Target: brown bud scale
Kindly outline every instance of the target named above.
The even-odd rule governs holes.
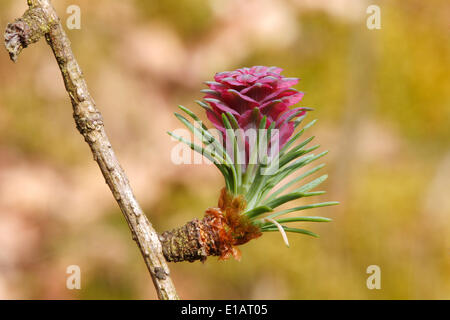
[[[205,261],[208,256],[219,256],[219,259],[226,259],[232,256],[239,261],[241,255],[237,246],[247,242],[262,235],[260,229],[255,225],[242,213],[246,205],[245,200],[240,196],[234,197],[227,193],[226,189],[222,189],[217,208],[208,208],[202,220],[195,219],[178,228],[165,232],[160,235],[160,240],[162,245],[163,253],[167,261],[173,262],[188,261],[192,262],[198,260]]]

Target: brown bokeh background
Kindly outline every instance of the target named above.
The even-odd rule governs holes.
[[[94,97],[104,117],[107,132],[140,202],[156,229],[163,232],[202,215],[206,207],[214,206],[223,182],[213,165],[174,165],[169,156],[175,144],[165,132],[181,127],[172,114],[180,103],[202,114],[193,101],[201,97],[202,82],[211,79],[216,72],[252,65],[274,65],[284,68],[284,75],[303,79],[296,87],[306,93],[302,105],[316,109],[307,117],[320,119],[310,132],[329,154],[325,159],[330,177],[323,187],[328,193],[316,201],[339,200],[340,206],[316,209],[306,214],[332,217],[333,223],[307,225],[321,235],[320,240],[290,233],[291,248],[285,247],[278,233],[270,233],[242,247],[242,261],[222,261],[212,258],[203,263],[170,264],[172,277],[182,299],[424,299],[450,298],[450,76],[449,5],[448,1],[254,0],[167,0],[161,1],[75,0],[53,2],[64,23],[68,17],[66,6],[76,3],[81,9],[81,30],[66,30]],[[86,144],[75,129],[71,108],[56,62],[44,40],[25,50],[14,65],[3,48],[0,52],[0,299],[66,298],[73,299],[157,298],[150,277],[124,220]],[[2,28],[25,11],[27,1],[0,1],[0,24]],[[366,29],[366,7],[374,2],[381,7],[381,30]],[[66,267],[79,264],[82,274],[82,290],[66,289]],[[381,267],[381,290],[368,290],[366,269],[370,264]]]

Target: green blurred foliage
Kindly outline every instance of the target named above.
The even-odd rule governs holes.
[[[203,33],[213,26],[212,23],[210,6],[207,0],[188,0],[180,1],[176,0],[154,1],[142,1],[136,0],[135,3],[144,20],[151,20],[162,21],[168,24],[175,29],[182,38],[187,42],[195,39],[201,37]]]
[[[410,3],[406,2],[396,4],[391,7],[387,7],[383,14],[389,29],[380,33],[379,56],[376,72],[376,94],[379,101],[377,105],[377,111],[385,117],[400,120],[397,124],[400,130],[412,139],[419,139],[423,142],[434,144],[436,142],[449,143],[450,133],[449,121],[450,117],[450,102],[449,97],[450,85],[448,67],[450,63],[449,41],[450,39],[448,30],[443,30],[440,20],[436,16],[439,11],[438,3],[427,6],[414,1]]]

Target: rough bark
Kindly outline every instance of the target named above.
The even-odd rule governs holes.
[[[222,247],[219,229],[214,227],[212,223],[211,223],[214,218],[211,216],[206,216],[201,220],[195,219],[178,228],[168,231],[166,231],[160,235],[160,239],[162,246],[164,255],[167,261],[172,262],[177,262],[186,261],[193,262],[197,260],[205,261],[208,256],[221,256],[222,254],[220,248]]]
[[[66,90],[70,98],[73,108],[73,115],[78,129],[91,149],[94,159],[98,164],[104,177],[126,220],[132,233],[132,237],[136,242],[142,254],[160,299],[179,299],[169,274],[169,270],[163,254],[158,235],[147,218],[136,200],[126,175],[116,157],[105,131],[102,117],[89,92],[81,70],[72,52],[69,40],[64,31],[56,12],[52,6],[49,0],[28,0],[29,8],[22,17],[9,24],[5,32],[5,44],[12,60],[16,61],[22,49],[35,42],[44,36],[52,49],[62,74]]]

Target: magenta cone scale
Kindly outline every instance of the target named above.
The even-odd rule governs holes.
[[[280,149],[289,139],[295,130],[293,118],[304,115],[308,109],[303,107],[289,108],[301,100],[304,94],[291,87],[298,83],[299,78],[288,78],[281,75],[282,69],[275,67],[255,66],[250,68],[244,68],[233,71],[220,72],[215,75],[214,81],[205,82],[210,89],[202,90],[206,94],[204,99],[211,107],[207,112],[207,116],[217,129],[224,133],[225,129],[222,120],[222,114],[230,112],[236,119],[240,129],[258,128],[260,122],[263,116],[267,117],[266,129],[274,122],[274,128],[279,130],[279,143]]]
[[[331,219],[314,216],[290,216],[285,219],[281,216],[304,210],[335,205],[335,201],[298,205],[302,198],[322,195],[325,191],[312,191],[328,178],[326,173],[306,183],[302,182],[324,167],[324,163],[317,165],[300,174],[296,174],[307,166],[326,155],[327,151],[314,154],[320,145],[308,146],[314,137],[306,138],[302,136],[317,120],[313,120],[301,128],[302,121],[310,108],[295,106],[305,95],[292,87],[298,83],[299,79],[281,76],[282,69],[276,67],[256,66],[218,73],[214,77],[214,81],[206,81],[208,88],[201,91],[205,93],[204,100],[196,102],[206,110],[207,116],[217,130],[209,130],[195,113],[182,105],[178,108],[195,121],[194,125],[180,113],[174,114],[201,142],[201,146],[169,131],[172,137],[188,146],[208,159],[217,167],[224,178],[225,188],[223,194],[232,199],[233,207],[240,216],[245,216],[245,220],[233,219],[240,222],[235,226],[242,227],[248,222],[262,232],[280,231],[287,245],[286,231],[318,237],[315,233],[301,228],[289,227],[285,224],[300,222],[327,222]]]

